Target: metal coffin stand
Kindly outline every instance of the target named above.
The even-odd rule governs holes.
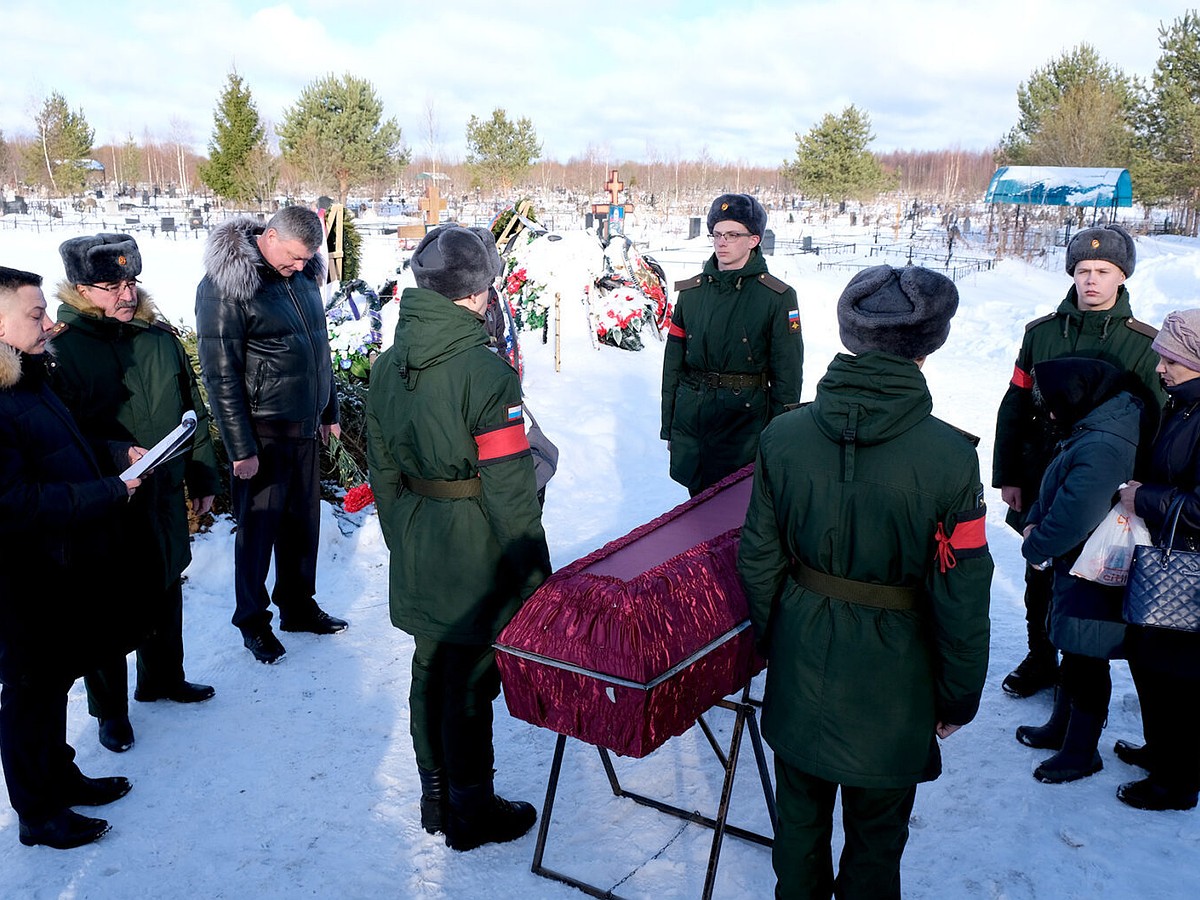
[[[712,896],[723,841],[726,834],[767,847],[773,847],[773,838],[729,824],[727,820],[744,730],[749,733],[771,825],[774,832],[777,821],[775,801],[757,718],[757,710],[761,702],[751,698],[748,683],[737,702],[722,698],[714,706],[735,712],[734,725],[727,750],[721,746],[702,715],[698,718],[698,724],[725,772],[716,818],[712,818],[644,795],[623,789],[619,783],[608,749],[596,747],[614,796],[628,798],[639,804],[714,830],[701,899],[709,900]],[[542,864],[568,736],[560,733],[556,742],[531,870],[535,874],[570,885],[591,896],[608,900],[621,900],[619,895]]]

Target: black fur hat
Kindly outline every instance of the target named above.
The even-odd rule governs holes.
[[[718,222],[729,220],[743,225],[752,234],[763,238],[767,222],[767,213],[760,203],[753,197],[747,194],[723,194],[714,200],[707,217],[707,228],[710,235]]]
[[[475,294],[487,288],[500,273],[502,266],[491,231],[487,228],[444,225],[429,231],[418,245],[411,258],[410,265],[418,287],[434,291],[451,300],[458,300]]]
[[[1133,274],[1136,261],[1136,249],[1134,240],[1128,232],[1119,225],[1112,224],[1104,226],[1089,228],[1078,231],[1068,244],[1066,255],[1066,272],[1073,276],[1076,264],[1084,260],[1102,260],[1110,262],[1119,267],[1127,278]]]
[[[856,354],[872,351],[882,351],[915,360],[926,356],[941,347],[948,337],[950,320],[957,310],[959,296],[954,283],[946,276],[922,267],[908,266],[902,268],[880,265],[861,271],[850,280],[839,299],[837,311],[841,341],[847,349]]]
[[[83,236],[70,239],[61,244],[59,249],[65,268],[66,280],[72,284],[101,284],[134,279],[142,272],[142,261],[137,244],[133,237],[127,234],[102,233],[91,236]]]

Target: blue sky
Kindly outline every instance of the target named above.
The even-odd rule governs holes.
[[[452,161],[465,155],[464,128],[471,114],[486,118],[495,107],[532,120],[548,157],[562,161],[591,154],[600,160],[700,159],[774,166],[795,153],[795,135],[853,102],[872,117],[875,150],[992,147],[1016,123],[1016,86],[1038,68],[1084,41],[1128,74],[1149,78],[1159,54],[1158,29],[1188,10],[1187,4],[1129,0],[1013,0],[1007,3],[937,0],[770,0],[573,3],[381,0],[181,3],[2,0],[4,85],[0,92],[0,131],[9,136],[32,132],[33,113],[51,91],[59,91],[95,127],[97,143],[178,136],[202,152],[211,137],[213,107],[233,67],[246,79],[263,118],[277,123],[307,83],[330,72],[368,78],[414,150]]]

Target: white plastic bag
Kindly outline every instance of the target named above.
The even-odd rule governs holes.
[[[1118,502],[1087,540],[1078,558],[1070,570],[1071,575],[1109,586],[1123,586],[1127,583],[1135,546],[1139,544],[1152,544],[1149,533],[1143,518],[1125,512],[1122,505]]]

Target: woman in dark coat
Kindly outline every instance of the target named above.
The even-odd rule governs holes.
[[[1118,739],[1114,749],[1120,760],[1149,770],[1149,777],[1120,785],[1117,797],[1132,807],[1154,810],[1195,808],[1200,787],[1200,725],[1195,706],[1200,697],[1200,634],[1150,627],[1130,627],[1128,642],[1129,663],[1141,705],[1145,745],[1140,747]],[[1179,497],[1183,498],[1173,547],[1200,551],[1200,309],[1169,313],[1152,348],[1161,355],[1158,370],[1170,398],[1153,449],[1146,483],[1131,482],[1121,492],[1122,503],[1145,520],[1156,541],[1163,535],[1168,510]]]
[[[1060,751],[1037,766],[1033,776],[1044,783],[1066,783],[1094,774],[1103,766],[1097,747],[1111,695],[1110,659],[1123,657],[1125,629],[1121,613],[1123,590],[1075,577],[1069,573],[1085,541],[1109,512],[1119,489],[1133,474],[1141,417],[1142,404],[1121,387],[1126,382],[1122,371],[1102,360],[1066,357],[1037,363],[1033,372],[1035,397],[1064,435],[1045,473],[1037,499],[1029,511],[1021,553],[1034,568],[1054,567],[1053,592],[1049,620],[1049,637],[1062,654],[1059,694],[1050,721],[1040,727],[1020,726],[1016,738],[1029,746]]]

